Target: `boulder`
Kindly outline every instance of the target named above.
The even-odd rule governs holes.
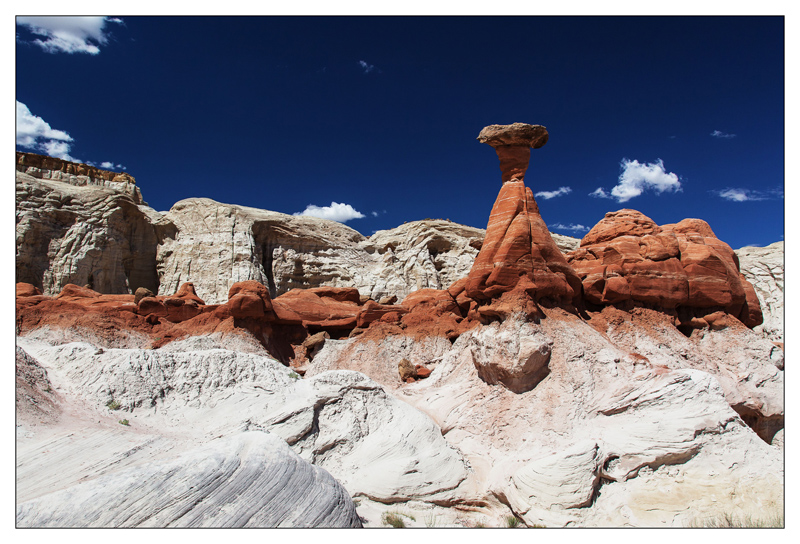
[[[38,288],[31,284],[22,282],[16,283],[16,297],[24,297],[39,296],[43,294]]]
[[[410,379],[413,380],[415,373],[415,366],[409,360],[404,358],[399,361],[398,366],[398,371],[401,381],[406,382]]]
[[[704,221],[697,219],[686,219],[676,224],[659,226],[650,218],[635,210],[625,209],[615,212],[609,212],[582,240],[579,248],[569,254],[568,260],[580,277],[585,299],[595,305],[617,304],[630,301],[669,311],[677,311],[683,324],[690,327],[700,326],[703,315],[723,310],[750,327],[760,324],[762,320],[756,293],[740,272],[736,256],[728,245],[717,239],[709,225]]]
[[[135,290],[134,296],[134,303],[138,305],[141,300],[146,297],[153,297],[156,295],[152,291],[144,287],[140,287]]]
[[[72,284],[67,284],[62,289],[60,293],[56,297],[57,299],[70,298],[97,298],[101,294],[94,290]]]

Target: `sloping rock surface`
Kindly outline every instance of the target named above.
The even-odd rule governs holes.
[[[101,411],[112,402],[130,421],[131,428],[156,430],[165,437],[189,433],[192,441],[204,443],[213,437],[234,436],[246,430],[264,430],[283,438],[301,458],[327,470],[353,494],[384,501],[423,499],[445,502],[454,501],[455,490],[467,476],[467,469],[459,453],[448,446],[437,426],[423,413],[388,395],[379,385],[362,374],[350,371],[327,372],[305,380],[268,357],[216,348],[200,350],[192,349],[201,338],[193,338],[171,344],[169,350],[102,349],[86,343],[54,345],[20,339],[21,344],[39,360],[46,361],[57,382],[56,388],[86,408]],[[36,479],[20,487],[23,495],[36,494],[28,488],[48,472],[50,487],[70,486],[80,476],[38,466]],[[104,447],[88,437],[82,448],[87,459],[95,455],[89,451]]]
[[[264,432],[246,432],[227,438],[221,438],[167,460],[155,461],[104,475],[23,503],[17,506],[17,525],[22,527],[361,527],[353,502],[345,489],[324,470],[302,460],[280,439]]]

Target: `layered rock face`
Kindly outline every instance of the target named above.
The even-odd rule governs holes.
[[[45,294],[56,295],[66,284],[88,285],[92,288],[106,293],[126,293],[142,286],[157,292],[159,283],[155,260],[159,237],[171,228],[155,211],[143,204],[132,177],[125,174],[114,175],[86,166],[31,154],[19,153],[16,175],[16,275],[18,281],[33,284]]]
[[[255,280],[267,286],[273,298],[294,289],[326,286],[357,288],[361,294],[379,301],[394,296],[401,300],[415,289],[445,287],[468,272],[485,231],[442,220],[415,221],[367,238],[340,223],[311,217],[298,217],[259,209],[223,204],[207,199],[187,199],[179,202],[164,215],[145,205],[134,179],[128,175],[101,170],[90,166],[28,153],[17,153],[16,194],[17,281],[32,284],[48,295],[57,295],[66,284],[85,285],[103,294],[129,294],[141,286],[161,295],[171,295],[184,282],[192,282],[199,296],[210,304],[226,302],[229,288],[238,281]]]
[[[784,242],[780,241],[765,247],[744,247],[735,251],[739,261],[740,271],[753,287],[760,303],[763,317],[763,324],[758,326],[754,330],[761,332],[773,341],[784,343]]]
[[[750,328],[762,323],[761,310],[753,287],[739,271],[739,262],[731,247],[719,240],[704,220],[686,219],[676,224],[659,226],[648,217],[635,210],[626,209],[609,213],[582,239],[580,248],[569,254],[569,261],[581,277],[585,299],[594,305],[615,304],[633,301],[671,312],[676,315],[681,325],[692,327],[704,327],[724,319],[723,312],[735,317]]]
[[[494,147],[500,159],[503,184],[491,212],[483,245],[467,278],[466,295],[478,301],[497,298],[502,294],[513,290],[518,286],[536,300],[547,299],[559,304],[575,304],[580,297],[580,281],[553,240],[542,218],[531,191],[523,182],[531,147],[540,147],[547,142],[547,130],[542,126],[516,123],[508,126],[494,125],[484,128],[478,139]]]
[[[247,527],[362,527],[355,508],[346,490],[327,471],[302,460],[279,438],[265,433],[251,432],[215,441],[170,459],[154,461],[141,466],[118,471],[18,504],[16,521],[19,527],[98,527],[205,527],[224,528]]]

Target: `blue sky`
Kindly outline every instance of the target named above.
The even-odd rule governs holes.
[[[148,204],[163,212],[183,198],[200,197],[288,213],[313,213],[339,219],[365,235],[423,218],[445,218],[484,229],[501,182],[496,154],[475,139],[484,125],[520,122],[546,125],[551,136],[546,146],[533,152],[526,179],[552,232],[581,237],[609,211],[633,207],[663,225],[689,216],[707,220],[717,235],[732,246],[765,245],[784,238],[784,19],[773,17],[110,17],[104,18],[16,19],[17,149],[66,157],[133,174]]]

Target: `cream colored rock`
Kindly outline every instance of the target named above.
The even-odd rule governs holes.
[[[501,325],[497,323],[482,328],[472,335],[466,349],[470,351],[475,366],[481,379],[488,384],[500,384],[517,393],[522,393],[532,389],[547,376],[553,341],[532,325],[528,323],[520,325],[509,319]]]
[[[738,258],[741,272],[753,286],[760,303],[764,321],[762,325],[758,326],[754,330],[762,332],[769,340],[784,343],[784,242],[780,241],[765,247],[744,247],[735,251]]]
[[[562,253],[566,254],[579,248],[581,239],[572,237],[551,232],[551,236],[553,240]]]
[[[21,503],[17,506],[16,521],[19,527],[313,527],[362,527],[355,506],[345,490],[327,471],[303,461],[279,438],[263,432],[248,432],[212,441],[205,445],[174,456],[111,472]]]
[[[302,381],[292,371],[268,357],[219,349],[195,351],[180,350],[102,349],[83,342],[54,346],[22,338],[18,339],[26,351],[47,364],[58,392],[78,400],[79,404],[101,412],[113,400],[119,407],[118,415],[128,417],[132,426],[158,429],[158,434],[190,433],[193,440],[206,441],[214,437],[234,435],[247,430],[266,430],[283,438],[303,458],[331,472],[351,493],[386,502],[424,498],[449,503],[457,498],[456,488],[466,479],[468,471],[459,453],[448,446],[437,426],[425,414],[388,395],[379,385],[358,372],[334,370]],[[71,483],[53,473],[52,478],[59,488]]]
[[[458,224],[444,220],[423,220],[406,223],[393,229],[379,231],[369,238],[362,246],[373,255],[377,255],[383,269],[378,271],[378,282],[385,281],[385,292],[398,296],[398,300],[403,300],[410,292],[424,288],[445,289],[468,274],[485,236],[485,230]]]
[[[159,281],[155,264],[156,250],[161,233],[169,231],[169,226],[156,211],[142,204],[138,190],[124,190],[116,184],[72,184],[73,179],[42,171],[35,172],[41,178],[17,171],[16,177],[16,280],[30,283],[40,288],[45,295],[57,295],[65,284],[87,285],[101,293],[131,293],[140,286],[156,291]]]
[[[368,240],[354,230],[337,222],[304,216],[294,216],[242,206],[223,204],[207,199],[192,198],[177,202],[165,217],[177,226],[175,237],[166,239],[158,249],[158,265],[161,294],[171,294],[183,282],[192,280],[200,297],[210,304],[226,302],[229,287],[238,281],[255,280],[268,286],[273,298],[292,289],[323,286],[352,287],[377,300],[385,296],[395,296],[402,300],[410,291],[426,287],[443,288],[467,273],[478,250],[469,244],[480,240],[484,231],[444,221],[422,221],[410,223],[388,231],[379,231]]]

